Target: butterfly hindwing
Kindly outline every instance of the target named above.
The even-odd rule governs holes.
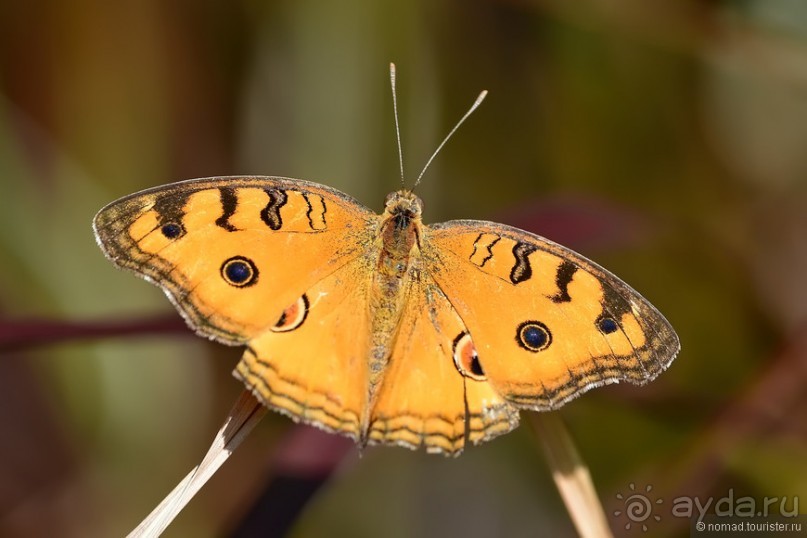
[[[106,255],[117,265],[131,270],[161,286],[189,323],[198,333],[232,344],[243,343],[276,322],[282,311],[312,285],[359,255],[369,236],[368,220],[373,214],[349,197],[335,190],[304,181],[265,177],[226,177],[186,181],[141,192],[114,202],[100,211],[93,222],[96,236]]]
[[[487,379],[506,400],[520,407],[537,410],[553,409],[592,387],[623,380],[639,384],[649,381],[669,365],[679,349],[678,339],[668,322],[650,303],[612,274],[572,251],[538,236],[500,224],[478,221],[452,221],[428,228],[426,259],[430,259],[433,276],[467,326],[479,356],[479,363]]]
[[[436,284],[426,277],[413,284],[400,325],[400,330],[390,357],[379,396],[372,406],[369,438],[371,442],[402,445],[412,448],[425,447],[427,451],[458,455],[468,442],[476,444],[508,432],[517,426],[519,420],[518,411],[498,395],[491,384],[477,376],[474,350],[463,322]]]
[[[368,370],[366,357],[369,334],[366,280],[361,261],[353,261],[314,285],[288,307],[275,325],[254,337],[234,373],[265,405],[280,411],[296,420],[315,425],[328,431],[339,432],[358,440],[361,434],[360,424],[367,397]]]

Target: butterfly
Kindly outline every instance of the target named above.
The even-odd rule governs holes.
[[[233,374],[265,405],[298,421],[354,438],[359,444],[391,444],[451,455],[515,429],[520,410],[551,411],[591,388],[622,380],[641,385],[655,378],[675,357],[681,345],[671,325],[650,303],[616,276],[571,250],[532,233],[495,222],[459,220],[426,226],[422,220],[422,202],[411,190],[403,189],[387,195],[384,211],[378,215],[339,190],[302,180],[272,176],[199,178],[150,189],[117,200],[102,209],[94,219],[94,231],[102,251],[115,264],[159,285],[197,334],[246,349]]]

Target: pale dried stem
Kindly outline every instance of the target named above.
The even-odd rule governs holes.
[[[529,421],[544,451],[554,480],[579,535],[584,538],[613,538],[603,507],[600,502],[587,467],[582,460],[565,425],[557,413],[529,413]]]
[[[200,489],[214,474],[266,413],[267,409],[247,390],[244,390],[231,409],[224,424],[215,437],[208,452],[200,464],[193,469],[140,524],[128,536],[129,538],[152,537],[159,536]]]

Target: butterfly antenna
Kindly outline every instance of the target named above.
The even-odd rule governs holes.
[[[488,92],[484,89],[479,95],[475,101],[469,109],[451,130],[446,136],[428,160],[420,173],[417,177],[414,187],[417,187],[426,171],[434,159],[446,143],[464,122],[479,106],[485,98]]]
[[[404,171],[402,153],[402,148],[399,124],[396,84],[396,69],[394,63],[390,63],[390,79],[394,112],[397,145],[402,187],[405,181],[404,176]]]

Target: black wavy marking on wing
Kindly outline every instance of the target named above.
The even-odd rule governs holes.
[[[564,260],[558,267],[556,274],[555,281],[558,288],[558,292],[549,298],[555,303],[570,302],[571,298],[568,292],[568,287],[579,267],[574,263],[568,260]]]
[[[287,203],[288,197],[285,191],[280,189],[264,189],[269,198],[268,204],[261,210],[260,215],[263,222],[271,229],[276,231],[282,228],[282,221],[280,213],[280,209]]]
[[[486,246],[487,254],[482,260],[481,264],[477,264],[480,268],[484,267],[489,260],[493,258],[493,254],[492,249],[502,238],[498,235],[495,239]],[[479,242],[485,234],[484,233],[480,233],[475,240],[473,246],[473,251],[470,257],[472,261],[477,252]]]
[[[312,202],[311,204],[310,194],[303,192],[302,195],[308,207],[306,214],[309,223],[309,227],[314,231],[321,230],[327,228],[326,216],[327,210],[325,199],[319,195],[315,195],[320,201],[322,205],[322,212],[321,216],[322,220],[322,228],[317,228],[314,223],[312,216],[314,210]]]
[[[465,411],[454,418],[441,414],[426,416],[404,413],[391,417],[375,417],[370,427],[369,438],[371,443],[397,444],[400,440],[389,438],[402,432],[406,432],[418,438],[420,442],[416,444],[403,441],[403,444],[412,448],[435,446],[439,448],[441,452],[451,455],[459,455],[465,447],[489,440],[491,432],[495,432],[496,428],[502,425],[506,425],[509,432],[512,428],[512,421],[508,415],[504,415],[500,418],[492,422],[485,422],[490,419],[487,413],[473,413],[466,407]],[[416,430],[409,426],[401,425],[393,427],[389,425],[390,420],[399,418],[419,420],[425,424],[426,420],[437,420],[452,428],[462,423],[461,430],[452,435],[437,431]],[[446,449],[435,444],[428,445],[429,438],[440,438],[453,448]],[[482,438],[477,441],[470,441],[471,434],[482,433]],[[478,420],[482,422],[482,427],[470,427],[473,420]]]
[[[470,261],[473,261],[473,259],[476,255],[476,254],[478,247],[478,243],[484,235],[484,231],[478,235],[474,241],[473,246],[473,250],[469,258]]]
[[[343,409],[345,416],[337,416],[323,407],[313,406],[277,391],[272,387],[269,380],[250,369],[250,373],[254,374],[257,380],[272,397],[268,400],[256,393],[256,397],[266,405],[276,409],[283,413],[292,413],[307,421],[306,410],[319,411],[341,426],[346,425],[358,428],[359,418],[357,414],[351,411]],[[255,350],[247,345],[246,352],[253,356],[255,363],[267,369],[272,370],[281,382],[305,389],[302,385],[288,378],[282,376],[274,365],[259,356]],[[278,408],[272,403],[271,398],[275,398],[287,400],[302,410],[298,413],[285,408]],[[327,393],[311,391],[323,396],[334,405],[341,408],[340,402]],[[336,429],[332,430],[349,433],[353,437],[352,431],[347,429]],[[249,382],[240,376],[240,373],[236,370],[236,377],[245,383]]]
[[[515,259],[515,263],[510,274],[510,281],[516,285],[532,278],[532,268],[528,256],[539,249],[535,246],[524,242],[517,242],[513,248],[513,255]]]
[[[220,227],[230,232],[237,231],[239,229],[229,222],[229,219],[237,212],[238,200],[235,189],[230,187],[219,187],[220,199],[222,207],[222,215],[216,219],[215,224]]]
[[[390,420],[399,418],[419,420],[425,423],[425,418],[441,421],[452,428],[465,419],[465,415],[461,415],[454,419],[444,415],[435,415],[427,417],[405,413],[394,417],[376,417],[370,427],[369,438],[370,442],[390,444],[402,443],[413,448],[426,447],[428,438],[437,438],[442,439],[453,448],[445,449],[438,447],[443,451],[450,454],[461,452],[465,444],[465,435],[464,430],[452,435],[434,431],[428,432],[403,425],[394,427],[389,426]],[[419,444],[411,443],[391,438],[391,437],[403,432],[411,434],[419,439]],[[464,442],[455,448],[460,440]],[[374,433],[379,437],[373,437]]]

